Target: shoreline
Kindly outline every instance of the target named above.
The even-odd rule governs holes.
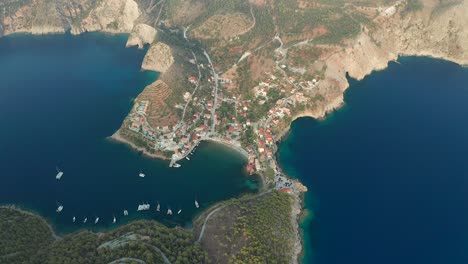
[[[7,209],[15,210],[21,213],[32,216],[37,217],[47,225],[51,232],[54,239],[57,240],[61,238],[55,231],[55,230],[51,223],[48,222],[46,218],[42,216],[37,212],[30,210],[24,209],[14,204],[6,204],[4,205],[0,205],[0,208]]]
[[[159,159],[165,161],[170,161],[171,159],[161,154],[155,153],[151,153],[149,152],[144,148],[136,146],[134,143],[128,140],[121,136],[119,132],[120,128],[114,133],[114,134],[106,138],[107,139],[116,143],[121,143],[125,144],[135,151],[141,153],[146,156],[150,158],[154,158]]]

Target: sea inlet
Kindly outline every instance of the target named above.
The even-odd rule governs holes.
[[[181,161],[182,168],[168,168],[168,162],[148,158],[122,144],[113,142],[108,139],[119,127],[133,105],[133,100],[144,88],[158,77],[156,73],[139,71],[146,50],[125,47],[127,35],[110,36],[89,33],[80,36],[62,35],[35,36],[27,35],[16,35],[0,39],[0,204],[13,204],[35,211],[52,223],[58,233],[64,233],[83,228],[96,230],[109,228],[139,218],[155,219],[168,225],[185,225],[204,208],[218,201],[234,197],[247,192],[256,192],[258,188],[258,179],[246,176],[244,172],[246,161],[241,155],[223,146],[206,143],[200,145],[190,161]],[[137,206],[142,203],[151,203],[150,211],[136,212]],[[57,168],[65,172],[61,180],[56,180]],[[61,213],[56,213],[58,203],[65,207]],[[175,214],[170,217],[165,212],[170,207]],[[197,210],[194,204],[195,198],[201,205]],[[161,206],[161,212],[155,211],[158,201]],[[140,170],[146,174],[145,178],[138,177]],[[129,216],[123,217],[123,210],[128,210]],[[112,225],[114,215],[117,219],[117,225]],[[95,217],[100,217],[99,223],[94,225]],[[88,218],[88,222],[83,224],[84,218]],[[77,222],[71,222],[74,215]]]
[[[399,59],[399,63],[390,63],[388,69],[373,73],[361,81],[350,80],[351,85],[345,96],[346,105],[322,121],[305,118],[295,121],[291,127],[291,133],[280,145],[279,157],[281,165],[287,173],[300,179],[309,189],[305,199],[308,213],[303,223],[305,243],[304,263],[329,264],[349,263],[356,264],[413,264],[417,263],[434,264],[468,264],[468,69],[446,61],[427,58],[404,57]]]

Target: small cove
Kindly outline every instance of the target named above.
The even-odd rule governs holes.
[[[140,218],[156,219],[168,225],[185,225],[204,208],[218,201],[238,196],[243,193],[257,191],[258,183],[256,178],[246,176],[244,169],[246,162],[242,156],[228,148],[210,143],[202,143],[189,161],[184,161],[180,169],[168,168],[168,162],[146,157],[122,144],[106,139],[117,130],[132,106],[133,100],[145,86],[157,79],[157,73],[139,71],[146,50],[125,47],[127,35],[113,36],[91,33],[77,36],[63,35],[32,36],[28,35],[16,35],[0,39],[0,121],[2,125],[0,132],[0,171],[0,204],[16,204],[39,213],[52,223],[59,233],[72,231],[82,228],[103,229],[111,227],[112,216],[116,216],[119,224]],[[144,202],[152,203],[151,211],[136,213],[137,205]],[[56,166],[65,172],[61,181],[55,180]],[[180,215],[167,216],[165,212],[169,207],[174,211],[182,210]],[[64,205],[64,211],[58,215],[55,211],[58,202]],[[199,201],[202,208],[196,209],[194,205],[195,198]],[[100,217],[100,224],[93,226],[94,217]],[[145,179],[137,176],[141,169],[146,173]],[[125,208],[131,214],[125,218],[121,215]],[[161,212],[156,212],[157,201],[161,204]],[[72,216],[77,216],[77,223],[72,223]],[[89,220],[85,226],[82,222],[86,216]]]

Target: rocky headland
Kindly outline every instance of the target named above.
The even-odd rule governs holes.
[[[152,44],[156,37],[157,33],[156,29],[148,25],[144,24],[137,24],[132,30],[126,44],[126,47],[137,46],[141,49],[146,44]]]
[[[159,42],[150,47],[143,61],[142,66],[142,70],[148,70],[157,72],[164,73],[169,69],[174,62],[174,59],[172,55],[171,47],[165,43]]]

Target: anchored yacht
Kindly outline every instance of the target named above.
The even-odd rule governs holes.
[[[144,203],[139,205],[138,206],[137,211],[146,211],[150,209],[150,204],[146,203]]]
[[[60,169],[57,167],[56,166],[57,172],[56,179],[59,180],[62,178],[63,174],[62,170],[61,172]]]

